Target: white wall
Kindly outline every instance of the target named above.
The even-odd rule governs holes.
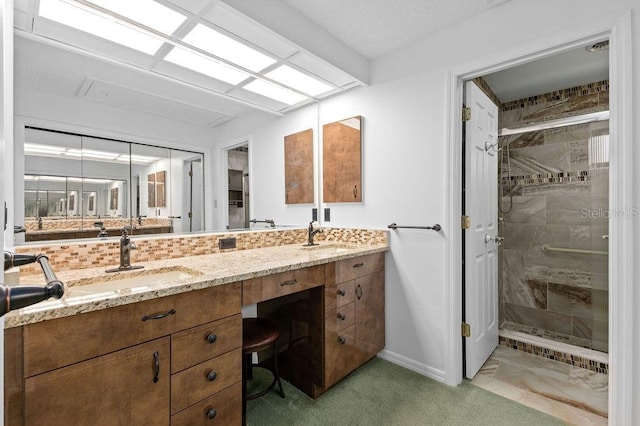
[[[478,57],[488,56],[549,35],[563,32],[568,26],[597,21],[603,17],[632,10],[633,54],[633,104],[635,117],[639,113],[640,85],[640,17],[640,5],[637,0],[536,1],[514,0],[403,48],[371,63],[372,84],[324,101],[320,104],[319,125],[358,114],[364,115],[363,168],[363,204],[330,204],[332,221],[326,225],[383,228],[391,222],[410,225],[429,225],[446,220],[448,161],[446,155],[448,70]],[[446,246],[449,229],[440,234],[424,231],[393,231],[391,235],[391,251],[387,256],[386,287],[387,338],[384,356],[437,379],[444,380],[446,373],[446,318],[445,293],[451,284],[445,280]],[[282,127],[297,131],[304,126],[292,124],[299,116],[289,115],[266,126],[268,136],[255,145],[261,157],[253,157],[252,171],[262,159],[277,176],[268,178],[269,185],[261,185],[261,202],[272,200],[274,204],[265,213],[278,212],[283,206],[281,167],[281,151]],[[635,424],[640,424],[640,368],[628,372],[634,376]],[[635,336],[629,336],[636,360],[640,359],[640,327],[635,327]],[[640,142],[640,121],[634,120],[633,139]],[[640,185],[633,188],[636,206],[640,205]],[[634,324],[640,324],[640,309],[633,318],[627,318]],[[634,294],[635,305],[640,307],[640,290]],[[633,152],[636,164],[640,164],[640,149]],[[636,245],[640,238],[640,226],[636,226]],[[636,264],[636,277],[640,277],[640,264]],[[629,176],[636,183],[640,176]]]
[[[277,225],[305,225],[311,220],[313,207],[317,204],[307,204],[289,205],[285,204],[284,176],[284,136],[312,128],[314,133],[314,168],[317,177],[317,143],[318,133],[317,129],[318,117],[316,104],[292,112],[281,118],[269,121],[255,121],[250,117],[244,120],[235,120],[217,131],[216,138],[218,161],[226,167],[227,156],[222,151],[248,141],[249,149],[250,211],[251,219],[273,219]],[[220,167],[218,178],[218,182],[226,182],[227,172]],[[217,190],[221,198],[227,189],[222,184]],[[227,219],[220,211],[219,222],[223,227]],[[226,204],[226,199],[218,199],[218,205]],[[256,224],[257,227],[264,227],[264,224]],[[251,132],[246,129],[256,129]],[[316,187],[316,201],[318,196]]]

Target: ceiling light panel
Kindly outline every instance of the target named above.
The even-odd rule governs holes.
[[[250,75],[240,70],[235,69],[227,65],[209,58],[200,55],[182,48],[175,47],[166,55],[165,60],[181,66],[231,84],[236,85],[250,76]]]
[[[186,20],[185,16],[175,11],[152,0],[87,0],[89,2],[146,26],[168,35],[172,35],[179,26]]]
[[[212,29],[199,23],[183,40],[186,43],[199,48],[212,54],[238,65],[255,72],[260,71],[276,62],[276,60],[234,39]]]
[[[254,80],[242,88],[289,105],[293,105],[308,100],[308,98],[291,90],[286,89],[264,80]]]
[[[268,77],[276,81],[298,90],[312,96],[316,96],[330,91],[334,89],[333,87],[319,80],[297,70],[287,65],[283,65],[265,74]]]
[[[43,17],[110,41],[120,44],[145,53],[152,55],[158,50],[163,43],[163,41],[119,23],[71,4],[58,0],[40,0],[39,15]]]

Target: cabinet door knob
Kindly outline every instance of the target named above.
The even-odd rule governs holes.
[[[341,320],[345,320],[346,317],[345,314],[341,313],[337,313],[337,319]]]
[[[340,336],[338,336],[337,341],[340,344],[344,344],[346,343],[346,339],[344,337]]]
[[[357,263],[353,265],[353,268],[360,268],[364,266],[364,263],[360,262],[362,263]]]
[[[356,289],[356,295],[358,300],[360,300],[363,294],[363,291],[361,286],[359,285],[361,284],[357,284]]]
[[[212,371],[208,373],[207,376],[208,381],[214,381],[217,377],[217,373],[214,371]]]
[[[217,414],[217,410],[213,408],[207,412],[207,418],[209,419],[213,419],[215,418]]]
[[[218,411],[214,408],[210,409],[212,410],[207,411],[207,417],[210,421],[211,420],[215,419],[216,415],[218,415]]]
[[[341,289],[340,288],[337,292],[337,294],[341,296],[345,296],[346,293],[345,290]]]
[[[353,192],[354,198],[358,198],[357,197],[358,192],[357,185],[358,184],[354,185]]]
[[[217,339],[217,335],[213,333],[210,333],[206,338],[207,342],[210,343],[214,343]]]

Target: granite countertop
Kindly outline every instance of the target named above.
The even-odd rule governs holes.
[[[57,277],[65,283],[65,294],[60,300],[49,300],[5,314],[5,329],[33,323],[112,307],[249,279],[384,251],[389,249],[387,244],[369,245],[334,242],[322,242],[318,246],[306,247],[298,244],[212,254],[146,262],[140,265],[145,268],[122,272],[105,273],[105,267],[57,272]],[[20,284],[44,285],[43,275],[20,276]],[[132,265],[137,265],[133,251]],[[114,259],[115,268],[119,259]]]

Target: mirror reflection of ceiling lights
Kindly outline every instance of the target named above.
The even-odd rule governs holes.
[[[207,5],[197,14],[174,5],[168,1],[139,0],[40,0],[38,9],[34,13],[33,33],[37,34],[36,28],[44,17],[49,28],[60,24],[151,56],[149,71],[158,72],[167,62],[231,85],[218,93],[233,99],[278,112],[284,112],[354,86],[357,82],[344,86],[314,74],[314,70],[304,69],[295,64],[297,54],[307,55],[290,42],[286,42],[294,53],[283,54],[266,42],[264,47],[256,45],[256,37],[251,41],[205,19],[213,7],[223,7],[219,3]],[[245,18],[244,29],[257,34],[267,31]],[[237,92],[248,91],[277,102],[262,102]],[[326,62],[317,67],[317,74],[322,75],[322,67],[326,67]],[[48,38],[55,38],[52,33],[43,33]]]
[[[34,143],[24,143],[24,151],[25,155],[41,156],[59,158],[70,158],[97,161],[122,163],[127,164],[129,163],[143,165],[150,164],[162,159],[157,157],[117,153],[98,150],[82,149]]]

